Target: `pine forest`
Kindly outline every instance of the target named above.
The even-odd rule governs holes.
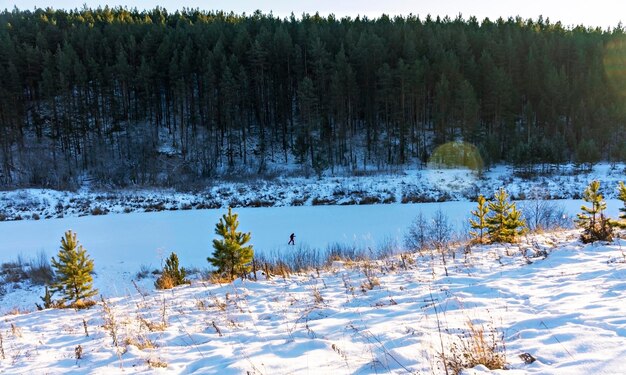
[[[159,7],[149,11],[107,7],[95,9],[84,8],[71,11],[46,9],[5,11],[0,14],[0,186],[72,188],[83,178],[109,186],[182,186],[226,176],[268,176],[285,169],[301,175],[422,167],[438,145],[461,140],[476,147],[486,167],[502,161],[530,171],[549,170],[567,162],[626,161],[626,38],[622,24],[608,29],[564,26],[546,19],[496,19],[416,17],[340,18],[306,14],[282,18],[259,12],[248,15],[188,9],[171,13]]]

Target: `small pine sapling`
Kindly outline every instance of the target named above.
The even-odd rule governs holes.
[[[516,209],[515,203],[509,202],[508,195],[504,189],[500,189],[494,196],[494,201],[488,203],[488,207],[492,214],[486,219],[489,236],[491,242],[502,243],[513,243],[517,241],[518,237],[524,233],[526,227],[526,223],[521,217],[521,212]]]
[[[94,262],[89,257],[82,245],[79,245],[76,234],[69,229],[61,240],[61,247],[58,253],[58,260],[52,256],[51,264],[55,269],[56,278],[51,286],[53,292],[59,292],[66,296],[68,300],[72,301],[72,306],[84,306],[84,300],[97,294],[98,290],[93,288],[93,280],[92,275],[94,267]]]
[[[487,233],[488,226],[487,219],[489,211],[488,202],[483,195],[480,195],[477,200],[478,206],[476,210],[471,211],[471,213],[476,220],[471,219],[469,220],[471,228],[475,230],[469,232],[472,237],[472,242],[480,244],[489,243]]]
[[[185,268],[179,267],[179,261],[178,257],[176,253],[172,252],[170,256],[166,260],[161,276],[156,280],[155,285],[158,289],[170,289],[176,286],[190,283],[185,278],[186,276],[186,272]]]
[[[43,305],[36,303],[35,304],[38,310],[49,309],[47,308],[52,308],[54,305],[52,298],[52,293],[47,285],[46,287],[45,285],[45,291],[44,296],[40,297],[43,303]]]
[[[218,273],[225,274],[232,280],[239,275],[249,272],[254,253],[252,245],[245,245],[251,240],[251,233],[244,233],[237,230],[239,224],[238,219],[238,215],[233,213],[229,207],[228,214],[223,215],[219,222],[216,224],[215,233],[221,237],[221,239],[213,239],[213,256],[206,259],[213,265],[218,268]]]
[[[600,191],[600,182],[594,179],[584,191],[583,198],[585,202],[591,203],[591,207],[581,206],[582,213],[577,214],[578,218],[576,221],[577,226],[583,229],[580,239],[584,243],[591,243],[597,241],[612,241],[613,229],[609,219],[605,217],[604,212],[606,208],[606,204]]]

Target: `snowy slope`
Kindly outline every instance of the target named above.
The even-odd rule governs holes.
[[[171,252],[177,252],[182,267],[203,271],[209,267],[206,258],[211,255],[215,224],[224,213],[224,209],[119,214],[103,216],[67,217],[62,219],[10,221],[0,223],[0,263],[15,261],[18,256],[27,261],[34,259],[42,252],[49,258],[56,255],[64,232],[70,229],[76,232],[79,240],[95,263],[95,285],[106,298],[124,296],[132,279],[142,266],[152,270],[161,268],[164,260]],[[324,251],[334,243],[374,252],[384,247],[401,249],[409,226],[417,215],[421,214],[429,221],[438,209],[449,217],[454,227],[461,231],[468,229],[464,226],[471,210],[475,208],[475,202],[445,202],[440,203],[337,206],[323,206],[244,208],[234,210],[239,216],[240,230],[252,233],[252,242],[256,254],[263,255],[287,254],[296,250]],[[32,309],[43,293],[43,286],[26,286],[13,291],[14,285],[5,285],[10,292],[3,296],[0,292],[0,314],[15,309]],[[583,202],[578,200],[557,201],[570,217],[574,217]],[[620,200],[608,200],[607,214],[615,218],[622,204]],[[286,245],[291,231],[296,233],[296,248]]]
[[[440,355],[467,330],[467,321],[497,329],[506,342],[509,374],[623,374],[626,310],[623,303],[626,292],[626,241],[584,246],[577,241],[577,230],[529,237],[520,245],[475,247],[468,256],[459,248],[454,259],[447,258],[448,277],[439,256],[411,254],[411,261],[394,258],[368,263],[335,263],[331,268],[283,278],[216,285],[200,279],[206,268],[214,226],[228,205],[239,206],[240,229],[251,232],[257,254],[281,254],[294,250],[286,244],[290,232],[295,232],[298,249],[323,250],[335,243],[373,251],[388,245],[400,251],[407,228],[420,212],[429,220],[438,209],[443,211],[456,229],[463,230],[475,196],[504,186],[516,198],[526,198],[535,191],[553,198],[568,197],[557,202],[571,218],[580,210],[581,200],[575,199],[592,179],[602,179],[604,196],[614,198],[617,182],[624,179],[624,166],[598,165],[591,174],[577,175],[565,168],[562,175],[528,181],[513,177],[508,167],[495,168],[482,179],[464,170],[423,170],[394,175],[308,179],[281,179],[251,183],[223,183],[201,192],[146,191],[96,192],[85,189],[75,193],[33,189],[0,193],[0,214],[10,221],[0,222],[0,264],[21,256],[27,261],[42,252],[48,257],[56,254],[62,232],[72,228],[95,262],[95,284],[105,300],[88,310],[34,310],[44,288],[26,283],[0,285],[0,373],[47,374],[185,373],[209,374],[444,373]],[[169,252],[176,251],[185,267],[197,269],[191,285],[168,291],[154,291],[154,276],[138,279],[139,268],[158,269]],[[622,202],[609,198],[608,215],[615,217]],[[526,352],[538,359],[534,364],[525,365],[518,355]],[[467,374],[492,373],[478,366]],[[399,203],[446,200],[444,203]],[[117,345],[113,344],[112,327],[116,329]],[[77,359],[76,351],[79,344],[83,354]],[[150,342],[154,348],[140,348]]]
[[[104,299],[112,313],[107,313],[102,303],[87,310],[49,310],[3,316],[0,325],[5,359],[0,357],[0,372],[15,374],[45,373],[50,374],[176,373],[185,374],[304,374],[443,373],[439,353],[464,330],[468,319],[479,325],[492,326],[504,336],[509,374],[621,374],[624,370],[623,359],[626,354],[626,310],[623,303],[626,292],[625,240],[607,244],[581,245],[577,240],[577,230],[529,237],[520,245],[494,245],[475,247],[464,257],[460,248],[455,259],[448,259],[446,277],[439,257],[412,255],[406,270],[398,258],[368,263],[336,263],[329,269],[297,275],[219,285],[196,280],[192,284],[167,291],[153,291],[151,279],[142,279],[136,287],[127,280],[110,280],[126,291],[119,297]],[[538,360],[527,366],[517,355],[526,351]],[[81,359],[76,359],[75,350],[79,344],[82,349]],[[467,373],[489,373],[480,367]],[[112,330],[117,334],[118,346],[113,345]],[[156,347],[138,349],[149,341]]]

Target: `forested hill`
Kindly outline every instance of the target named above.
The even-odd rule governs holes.
[[[4,11],[0,16],[0,186],[29,185],[33,186],[72,187],[83,175],[107,185],[188,183],[229,173],[268,174],[272,169],[296,165],[296,170],[317,172],[415,166],[427,159],[437,145],[460,139],[477,146],[487,164],[503,160],[517,164],[626,159],[626,39],[622,25],[610,30],[565,27],[540,18],[534,21],[517,18],[491,20],[403,17],[341,19],[311,15],[281,19],[265,14],[239,15],[188,10],[171,14],[160,8],[149,11],[87,8],[70,12],[60,10]]]

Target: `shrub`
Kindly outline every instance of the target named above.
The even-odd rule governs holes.
[[[506,357],[504,340],[502,334],[499,334],[491,325],[485,333],[485,327],[476,325],[471,321],[467,321],[468,330],[458,337],[459,340],[451,345],[448,353],[442,353],[441,357],[445,362],[446,368],[454,374],[460,374],[463,369],[472,368],[478,365],[486,366],[489,370],[504,369],[506,362]]]
[[[453,230],[452,224],[451,224],[447,215],[439,208],[435,213],[431,222],[428,228],[428,232],[430,240],[431,245],[435,248],[440,250],[450,243]]]
[[[42,249],[35,258],[30,260],[30,266],[27,271],[27,275],[31,282],[36,285],[45,285],[49,284],[53,281],[54,277],[54,272],[50,264],[49,259],[45,252]]]
[[[405,245],[407,249],[421,251],[427,248],[428,241],[429,237],[428,232],[428,223],[425,218],[421,211],[416,217],[409,227],[408,232],[405,237]]]
[[[91,215],[97,216],[100,215],[105,215],[109,212],[108,211],[105,207],[104,209],[98,206],[97,206],[91,209]]]
[[[189,283],[189,281],[185,279],[186,273],[185,269],[179,267],[179,261],[176,253],[172,252],[170,256],[166,259],[166,263],[163,269],[161,276],[156,280],[155,285],[158,289],[170,289],[176,286]]]
[[[5,283],[17,283],[25,280],[29,277],[26,272],[26,267],[19,258],[18,261],[12,262],[5,262],[0,265],[0,275]]]
[[[86,309],[95,305],[97,301],[92,300],[88,300],[82,299],[73,302],[68,305],[69,308],[79,309]]]
[[[537,231],[568,228],[572,226],[571,218],[568,217],[562,205],[560,205],[553,201],[541,199],[533,199],[530,201],[525,203],[522,207],[522,209],[526,223],[531,231]]]
[[[172,276],[166,273],[163,273],[155,282],[155,287],[158,289],[171,289],[175,287],[174,280]]]
[[[332,199],[319,197],[314,197],[311,204],[314,206],[319,205],[331,205],[336,204],[336,201]]]
[[[140,266],[140,270],[136,273],[135,277],[138,281],[139,280],[146,278],[151,272],[150,268],[147,266],[143,264]]]
[[[359,205],[377,204],[380,203],[380,199],[378,197],[372,196],[365,196],[359,201]]]

